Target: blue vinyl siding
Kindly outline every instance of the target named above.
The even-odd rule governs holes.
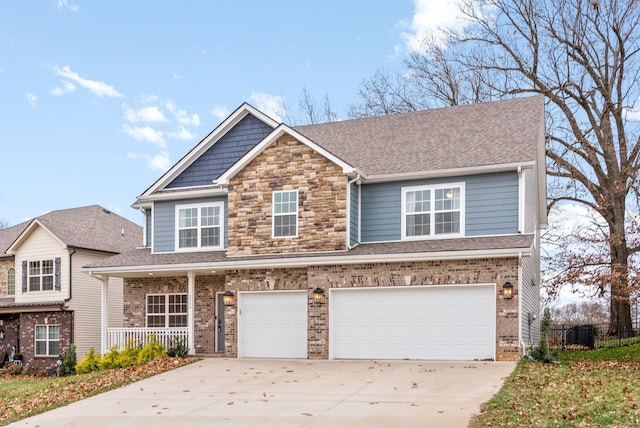
[[[216,198],[189,199],[174,201],[160,202],[156,202],[154,206],[154,248],[153,252],[171,252],[175,251],[175,209],[176,205],[196,204],[203,204],[213,202],[224,202],[224,213],[223,234],[224,248],[227,248],[227,244],[228,210],[226,197],[218,197]]]
[[[349,221],[350,233],[350,245],[354,245],[358,243],[358,216],[359,218],[358,194],[360,187],[353,182],[350,186],[350,217]]]
[[[166,187],[171,188],[187,187],[209,185],[257,144],[273,130],[270,126],[251,115],[247,115],[188,167]]]
[[[465,236],[476,236],[518,233],[518,176],[516,171],[503,173],[488,174],[427,180],[405,181],[363,185],[361,190],[362,194],[362,218],[361,233],[362,242],[396,241],[401,239],[401,201],[402,187],[458,182],[465,182]]]

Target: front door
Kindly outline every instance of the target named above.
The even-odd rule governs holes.
[[[225,352],[225,319],[224,315],[225,313],[224,309],[225,309],[222,295],[223,295],[222,291],[221,292],[216,293],[216,297],[215,324],[216,325],[215,342],[215,348],[216,352]]]

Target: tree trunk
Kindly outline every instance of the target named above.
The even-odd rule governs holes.
[[[610,285],[611,289],[610,304],[610,310],[609,335],[614,336],[624,332],[631,332],[632,328],[629,277],[628,276],[628,250],[625,235],[613,232],[611,235],[611,280]]]

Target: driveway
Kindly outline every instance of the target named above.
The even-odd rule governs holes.
[[[501,362],[365,361],[220,359],[212,357],[67,406],[14,423],[10,427],[50,428],[57,427],[136,427],[140,428],[211,427],[369,427],[467,427],[471,416],[500,389],[504,378],[515,368],[515,363]]]

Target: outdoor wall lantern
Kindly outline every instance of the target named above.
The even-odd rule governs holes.
[[[512,283],[507,281],[507,282],[504,283],[503,288],[503,297],[506,299],[511,299],[513,296],[513,287]]]
[[[324,291],[322,288],[318,287],[317,288],[313,290],[313,301],[317,303],[320,303],[324,301]]]
[[[233,292],[229,290],[227,290],[222,294],[224,307],[225,306],[234,306],[235,304],[235,296]]]

